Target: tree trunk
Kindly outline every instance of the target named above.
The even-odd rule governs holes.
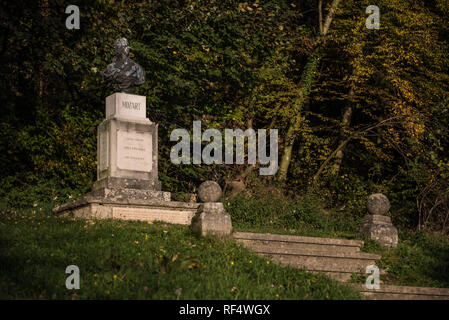
[[[292,152],[297,133],[299,131],[301,122],[299,120],[299,116],[310,93],[314,81],[321,57],[320,48],[318,48],[316,52],[308,59],[300,81],[300,96],[297,100],[294,107],[298,116],[292,118],[289,125],[285,138],[284,148],[278,172],[278,179],[282,182],[286,180],[288,170],[291,160]]]
[[[353,111],[353,99],[355,94],[355,90],[354,89],[355,84],[354,81],[351,85],[351,88],[349,94],[349,100],[344,109],[341,123],[343,128],[348,126],[350,125]],[[336,174],[338,174],[340,170],[344,154],[345,147],[343,147],[336,153],[335,158],[335,170]],[[339,141],[338,145],[340,145],[345,139],[344,134],[345,133],[341,132]]]
[[[299,83],[301,95],[294,106],[296,112],[296,116],[294,116],[290,122],[285,138],[285,145],[279,167],[278,176],[279,181],[285,182],[288,170],[290,164],[293,147],[300,124],[299,116],[308,97],[314,81],[315,81],[316,75],[321,57],[321,43],[315,49],[314,53],[309,57],[301,77],[300,84]],[[321,8],[322,4],[321,0],[318,5],[319,15],[319,23],[320,35],[317,39],[317,43],[327,35],[329,29],[335,13],[341,0],[333,0],[330,8],[323,25],[322,22],[322,13]]]
[[[355,89],[360,79],[360,71],[355,66],[352,72],[352,79],[348,96],[348,100],[343,110],[342,118],[341,122],[342,126],[342,130],[340,132],[340,136],[339,140],[338,145],[344,141],[345,141],[346,137],[343,129],[351,125],[352,118],[355,93]],[[360,24],[357,31],[357,35],[353,43],[358,49],[356,56],[352,59],[363,59],[363,50],[357,46],[357,45],[363,41],[366,36],[366,31],[363,24]],[[344,156],[346,145],[336,154],[334,163],[335,167],[335,171],[337,175],[339,174]]]

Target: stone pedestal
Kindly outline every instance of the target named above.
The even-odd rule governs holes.
[[[187,203],[170,201],[148,200],[128,199],[110,198],[91,196],[87,194],[82,199],[53,208],[54,213],[59,215],[79,218],[98,219],[114,219],[127,220],[150,221],[159,221],[176,224],[190,225],[193,217],[197,211],[200,204],[196,203]]]
[[[390,203],[387,197],[383,194],[377,193],[369,196],[367,200],[367,207],[368,213],[364,218],[360,230],[361,234],[368,236],[371,239],[378,241],[383,247],[396,247],[398,243],[398,231],[393,225],[390,217],[383,215],[389,212],[390,207]]]
[[[199,206],[198,211],[192,219],[191,230],[200,235],[208,237],[210,236],[214,236],[222,238],[230,236],[232,232],[232,224],[230,215],[226,211],[222,203],[218,202],[222,195],[221,187],[214,181],[205,181],[198,187],[198,195],[201,201],[206,202]]]
[[[368,214],[363,218],[361,229],[361,233],[367,236],[371,239],[378,241],[382,246],[389,247],[396,247],[398,242],[398,233],[397,229],[393,225],[390,217],[381,215],[374,215]]]
[[[208,202],[200,205],[198,211],[192,219],[191,227],[194,232],[200,235],[208,237],[211,236],[221,237],[221,238],[230,236],[232,232],[232,224],[230,215],[226,212],[222,203],[220,202]]]
[[[118,195],[138,199],[147,199],[170,200],[170,195],[166,193],[156,192],[161,190],[158,178],[158,127],[146,117],[146,100],[144,96],[121,93],[116,93],[106,98],[106,119],[98,126],[97,157],[98,161],[97,168],[97,180],[93,186],[93,194],[108,196]]]

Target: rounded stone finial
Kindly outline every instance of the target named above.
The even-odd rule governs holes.
[[[203,202],[218,202],[220,199],[222,195],[222,190],[219,184],[214,181],[204,181],[199,187],[198,192],[199,199]]]
[[[377,215],[384,215],[389,212],[390,207],[390,203],[387,197],[384,195],[380,193],[376,193],[369,196],[366,203],[367,209],[370,214]]]

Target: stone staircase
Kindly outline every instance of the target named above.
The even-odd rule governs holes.
[[[376,260],[381,258],[381,255],[364,253],[360,252],[360,249],[363,245],[363,241],[297,236],[269,234],[263,234],[240,232],[235,232],[232,237],[249,249],[276,262],[283,264],[287,264],[297,268],[305,268],[309,271],[323,273],[342,281],[348,281],[353,273],[364,273],[367,266],[375,264]]]
[[[233,238],[238,242],[259,255],[281,264],[286,264],[298,268],[304,268],[311,272],[323,273],[341,281],[348,281],[354,273],[366,275],[365,271],[367,266],[375,264],[376,260],[381,259],[380,255],[360,252],[360,248],[364,245],[363,241],[286,235],[239,232],[233,232]],[[437,300],[444,299],[449,301],[449,289],[381,285],[380,290],[367,290],[364,284],[353,285],[365,298],[375,300],[424,300],[428,299]],[[381,275],[386,273],[380,269]]]

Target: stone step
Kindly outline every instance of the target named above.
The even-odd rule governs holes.
[[[366,288],[364,284],[360,285],[353,285],[366,299],[373,300],[449,300],[449,289],[447,288],[414,287],[408,286],[380,285],[380,289],[374,289],[370,290]]]
[[[240,243],[252,250],[256,251],[260,251],[269,248],[280,252],[289,253],[304,252],[304,250],[323,251],[339,252],[350,253],[357,253],[361,250],[359,247],[351,246],[347,246],[335,245],[331,244],[329,245],[317,243],[305,242],[274,241],[270,240],[257,240],[235,239]]]
[[[328,238],[310,237],[290,235],[269,234],[242,232],[234,232],[233,237],[238,240],[257,241],[265,242],[267,244],[280,245],[285,244],[293,246],[302,247],[306,248],[308,245],[310,249],[321,249],[319,248],[337,249],[348,252],[358,252],[363,245],[363,241],[357,240],[336,239]]]
[[[276,262],[289,265],[298,268],[305,268],[310,271],[323,272],[334,272],[365,273],[366,267],[375,264],[375,259],[368,259],[364,257],[357,258],[351,257],[340,257],[336,255],[332,256],[326,254],[320,255],[319,252],[313,253],[309,252],[304,254],[288,254],[268,253],[258,252],[258,254],[267,257]]]
[[[347,282],[350,280],[353,273],[351,272],[333,272],[315,271],[307,270],[310,272],[324,274],[332,278],[342,282]]]
[[[345,282],[351,279],[353,273],[365,274],[366,267],[375,263],[381,255],[358,252],[364,241],[282,235],[239,232],[234,232],[233,237],[244,246],[262,256],[280,264],[285,264],[312,272],[325,274],[335,279]],[[373,300],[449,300],[449,289],[443,288],[436,288],[381,285],[379,290],[368,290],[364,284],[353,284],[354,289],[358,290],[366,299]],[[380,274],[387,274],[381,268]]]
[[[232,235],[241,244],[260,255],[268,258],[275,262],[292,266],[296,268],[304,268],[312,272],[324,273],[336,279],[343,281],[348,281],[351,277],[353,273],[365,273],[366,267],[375,263],[376,260],[381,258],[381,255],[364,253],[359,252],[360,248],[363,244],[363,241],[299,236],[237,232]],[[381,274],[385,273],[381,269]]]

